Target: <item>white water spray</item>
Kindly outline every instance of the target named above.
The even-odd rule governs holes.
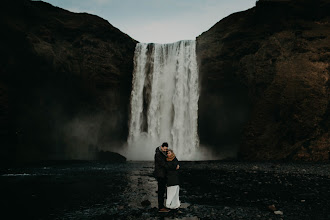
[[[180,160],[192,160],[196,159],[196,151],[199,146],[199,141],[197,131],[198,107],[199,90],[198,83],[198,70],[196,58],[196,42],[192,40],[187,40],[169,44],[154,44],[138,43],[135,50],[132,88],[131,99],[131,107],[129,127],[128,147],[127,156],[129,160],[152,160],[154,155],[155,148],[165,142],[169,142],[169,148],[172,148]]]

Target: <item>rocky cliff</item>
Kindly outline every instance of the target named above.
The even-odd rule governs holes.
[[[258,0],[255,7],[246,11],[233,14],[222,20],[197,38],[197,53],[200,71],[199,134],[202,145],[214,146],[221,155],[227,151],[229,156],[238,154],[242,159],[261,160],[277,159],[300,160],[328,160],[330,148],[329,66],[330,58],[330,4],[328,0]],[[0,26],[2,30],[0,37],[0,129],[1,145],[0,149],[1,161],[63,159],[87,159],[101,151],[107,151],[119,146],[126,140],[132,75],[134,50],[136,42],[103,19],[86,13],[73,13],[39,1],[17,0],[4,0],[0,9]]]
[[[197,53],[199,61],[201,80],[201,91],[199,105],[199,131],[201,144],[216,146],[220,152],[224,148],[232,151],[238,150],[240,158],[258,160],[280,159],[309,160],[329,160],[330,136],[329,132],[330,122],[330,94],[329,90],[330,54],[330,1],[326,0],[313,1],[309,0],[300,1],[296,0],[259,0],[255,7],[246,11],[233,14],[220,21],[197,38]]]
[[[92,152],[102,149],[106,150],[126,140],[129,102],[133,64],[133,58],[136,41],[114,27],[105,20],[99,17],[84,13],[72,13],[40,1],[17,0],[13,1],[2,1],[0,10],[1,22],[0,48],[1,52],[0,65],[0,112],[1,160],[16,160],[88,158]]]

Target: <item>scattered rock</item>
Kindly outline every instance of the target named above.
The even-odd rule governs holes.
[[[224,162],[212,163],[201,170],[199,164],[188,162],[182,162],[188,172],[181,173],[182,187],[187,193],[180,193],[181,206],[179,210],[164,214],[164,218],[171,219],[191,219],[197,215],[196,219],[275,219],[279,220],[287,217],[293,220],[308,219],[330,219],[329,204],[329,194],[327,190],[329,183],[330,164],[323,164],[322,168],[308,164],[282,164],[275,177],[271,171],[265,175],[264,171],[269,169],[269,166],[259,165],[260,172],[255,175],[251,174],[251,163],[230,163]],[[137,163],[117,164],[105,164],[97,162],[72,166],[60,170],[62,175],[59,180],[46,178],[40,182],[40,178],[36,176],[23,177],[21,185],[12,184],[15,178],[1,178],[10,192],[17,191],[17,194],[7,193],[8,189],[3,192],[5,200],[11,201],[23,198],[27,205],[26,211],[34,208],[36,204],[41,207],[45,203],[49,204],[51,200],[57,201],[59,211],[55,212],[55,217],[45,212],[45,216],[51,219],[69,219],[73,220],[84,219],[159,219],[159,214],[156,206],[157,194],[153,191],[158,187],[156,183],[137,186],[138,180],[147,181],[148,177],[153,171],[153,166],[144,168],[142,164]],[[38,169],[16,169],[6,173],[20,173],[59,174],[59,169],[51,169],[46,172],[42,167]],[[77,195],[72,192],[72,183],[80,184],[81,180],[87,181],[90,190],[96,196],[91,196],[83,190]],[[307,167],[314,167],[309,169],[315,169],[314,174],[324,174],[324,178],[319,175],[296,175],[296,171]],[[76,198],[83,202],[73,199],[67,201],[68,207],[64,212],[69,214],[62,216],[63,191],[72,198]],[[57,191],[49,198],[44,198],[44,189],[55,182]],[[27,184],[34,179],[39,182],[37,187]],[[37,211],[32,219],[40,219]],[[31,197],[31,195],[41,196],[44,200]],[[315,189],[315,182],[319,183],[319,190]],[[278,176],[284,181],[281,185],[278,181]],[[127,176],[132,176],[132,171],[135,177],[128,180]],[[300,195],[307,192],[314,196]],[[106,187],[99,187],[100,183],[105,186],[109,186],[111,190]],[[284,210],[278,211],[285,207],[285,216],[281,214]],[[238,175],[234,173],[232,169],[238,170]],[[287,187],[286,183],[290,183],[293,187]],[[209,168],[219,167],[216,171]],[[221,178],[224,184],[217,182]],[[305,199],[306,203],[298,203]],[[210,162],[201,162],[202,165]],[[258,185],[259,181],[265,184]],[[271,181],[271,186],[266,183]],[[248,191],[248,195],[243,194]],[[230,200],[225,198],[230,196]],[[89,178],[85,177],[92,174]]]
[[[274,214],[279,215],[283,215],[283,212],[281,211],[274,211]]]
[[[277,210],[275,206],[276,205],[270,205],[269,204],[268,209],[272,211],[276,211]]]
[[[98,152],[97,157],[98,160],[110,162],[125,162],[126,160],[127,159],[123,156],[119,154],[114,152],[106,151],[101,150],[101,151]]]
[[[148,200],[145,200],[141,202],[141,205],[144,207],[150,206],[151,204],[152,203]]]
[[[181,203],[180,208],[183,208],[184,209],[189,207],[191,205],[188,203]]]

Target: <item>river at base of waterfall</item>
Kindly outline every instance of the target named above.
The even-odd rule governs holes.
[[[330,219],[330,188],[330,164],[292,163],[252,163],[233,161],[212,161],[182,162],[180,174],[181,178],[180,191],[181,208],[177,211],[164,214],[157,212],[157,183],[153,176],[153,162],[142,162],[110,163],[91,161],[81,161],[76,163],[56,164],[57,163],[36,165],[25,168],[14,168],[2,169],[0,177],[1,189],[1,216],[11,216],[11,219],[91,219],[157,219],[161,217],[169,219],[310,219]]]

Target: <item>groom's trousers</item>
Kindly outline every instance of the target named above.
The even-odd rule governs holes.
[[[158,205],[159,209],[164,208],[164,196],[166,188],[166,178],[163,178],[157,177],[158,187]]]

